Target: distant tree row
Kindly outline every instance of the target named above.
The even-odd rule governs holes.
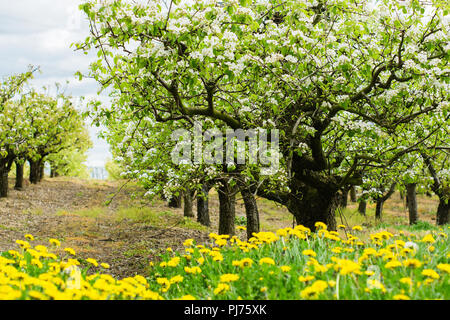
[[[1,84],[0,93],[0,197],[8,197],[8,175],[14,163],[16,168],[15,190],[22,190],[24,178],[24,163],[29,162],[29,179],[31,184],[36,184],[42,180],[46,160],[50,163],[53,176],[66,173],[74,163],[83,159],[83,155],[92,145],[81,114],[74,106],[71,97],[63,93],[57,92],[55,96],[45,93],[39,93],[33,89],[23,90],[25,84],[33,75],[36,69],[31,68],[25,73],[16,75],[5,78]],[[56,88],[59,91],[60,87],[57,83]]]

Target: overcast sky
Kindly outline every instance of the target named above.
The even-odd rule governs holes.
[[[88,35],[88,27],[87,22],[78,7],[83,0],[0,0],[0,77],[26,71],[28,65],[40,66],[42,73],[37,73],[30,83],[32,87],[38,89],[45,85],[54,85],[55,81],[65,85],[66,80],[70,81],[66,91],[76,97],[83,96],[90,98],[97,97],[98,84],[94,81],[85,79],[81,82],[73,75],[79,70],[86,74],[89,64],[94,60],[93,56],[87,56],[80,52],[70,48],[70,44],[85,39]],[[103,166],[107,158],[111,158],[109,147],[105,141],[97,138],[97,127],[90,128],[91,138],[94,143],[94,148],[90,150],[87,165],[92,166]],[[102,101],[107,101],[107,97],[100,97]]]

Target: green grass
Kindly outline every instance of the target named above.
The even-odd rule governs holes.
[[[161,211],[148,207],[126,207],[118,210],[115,216],[116,221],[130,220],[137,223],[145,223],[155,227],[164,228],[172,226],[182,227],[195,230],[206,231],[207,229],[206,227],[189,218],[183,217],[176,213],[168,211]]]

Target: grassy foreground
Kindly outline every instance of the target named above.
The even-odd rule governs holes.
[[[0,253],[0,299],[253,299],[396,299],[450,299],[450,270],[448,246],[449,227],[437,228],[418,233],[413,230],[399,230],[392,233],[381,229],[371,233],[357,225],[348,231],[341,224],[339,232],[328,231],[325,225],[319,223],[320,231],[312,234],[306,227],[285,228],[272,232],[261,232],[248,241],[242,241],[236,237],[220,236],[211,232],[209,245],[196,245],[192,239],[186,239],[184,252],[176,252],[168,248],[158,263],[151,263],[150,274],[117,279],[107,274],[109,266],[94,259],[79,259],[72,248],[59,248],[59,240],[51,239],[48,247],[40,245],[33,247],[33,235],[26,235],[26,239],[17,241],[18,249]],[[52,246],[60,255],[52,253]]]

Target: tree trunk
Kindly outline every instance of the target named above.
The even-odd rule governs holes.
[[[59,175],[58,171],[57,173],[57,168],[55,166],[51,166],[50,176],[51,178],[58,177]]]
[[[357,202],[356,188],[353,184],[350,189],[350,198],[353,203]]]
[[[377,220],[381,220],[382,218],[382,209],[383,211],[384,200],[382,199],[377,199],[376,202],[375,217]]]
[[[172,195],[168,203],[168,206],[171,208],[181,208],[181,202],[182,204],[181,198],[181,194],[177,195]]]
[[[360,200],[358,207],[358,212],[361,214],[365,216],[366,214],[367,202],[364,200]]]
[[[8,175],[9,171],[7,167],[7,165],[3,164],[0,168],[0,197],[2,198],[6,198],[8,195]]]
[[[445,201],[445,199],[441,197],[439,203],[437,211],[437,219],[436,221],[437,225],[442,225],[447,224],[449,223],[450,205],[450,200]]]
[[[184,199],[184,216],[187,217],[194,217],[193,208],[193,192],[191,192],[188,188],[184,193],[183,197]]]
[[[211,225],[209,213],[209,206],[208,195],[210,188],[210,186],[206,183],[202,185],[202,189],[201,191],[197,196],[197,221],[203,225],[207,226]]]
[[[346,187],[346,188],[342,190],[339,194],[339,203],[340,207],[345,208],[347,207],[348,201],[348,196],[350,189],[351,188]]]
[[[36,184],[39,182],[40,166],[39,161],[37,161],[29,160],[30,169],[30,173],[29,178],[31,184]]]
[[[415,182],[410,184],[406,184],[407,195],[408,199],[409,222],[410,225],[416,224],[418,221],[418,210],[417,205],[416,190],[416,186]]]
[[[327,190],[323,190],[319,191],[314,188],[306,186],[298,187],[297,188],[296,192],[290,193],[287,203],[288,210],[293,214],[298,225],[302,225],[308,228],[312,231],[316,231],[315,222],[321,222],[327,225],[328,230],[336,230],[336,222],[335,213],[336,209],[339,204],[339,196],[338,191],[331,188]]]
[[[45,161],[41,161],[43,160],[39,161],[39,173],[38,182],[41,182],[43,180],[45,173],[44,174],[45,166]]]
[[[227,234],[231,236],[235,234],[235,202],[236,202],[234,190],[225,179],[222,179],[220,185],[218,189],[219,203],[219,234]]]
[[[19,191],[23,190],[24,168],[24,163],[17,162],[15,163],[16,167],[16,177],[14,189]]]
[[[244,203],[246,212],[247,224],[247,239],[250,239],[253,235],[253,233],[258,233],[260,230],[259,214],[257,205],[255,197],[253,193],[248,188],[244,187],[241,190],[241,194],[243,198]]]

